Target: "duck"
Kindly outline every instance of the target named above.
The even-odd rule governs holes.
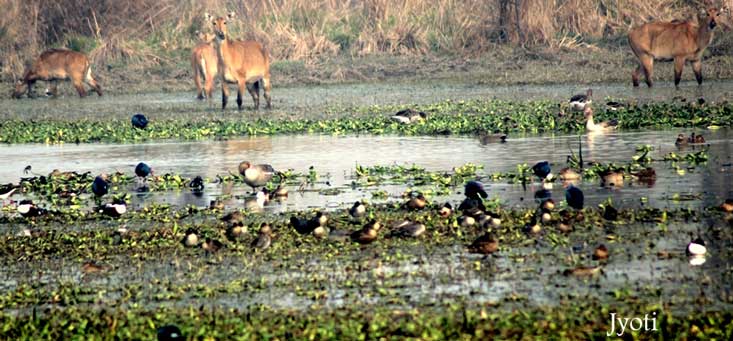
[[[566,200],[569,206],[575,209],[580,210],[584,207],[584,195],[581,189],[571,184],[565,191]]]
[[[399,111],[392,116],[391,117],[392,120],[403,124],[410,124],[426,120],[428,115],[424,112],[414,110],[414,109],[409,108],[405,109]]]
[[[16,208],[17,212],[24,218],[31,218],[40,216],[46,214],[47,210],[43,208],[39,207],[31,200],[21,200]]]
[[[580,112],[584,110],[588,105],[592,103],[591,96],[592,98],[592,89],[588,89],[585,94],[577,94],[571,97],[569,101],[570,106],[572,110]]]
[[[459,217],[457,221],[460,226],[465,228],[466,227],[474,226],[476,223],[476,219],[473,217],[469,215],[463,215]]]
[[[189,228],[186,232],[182,241],[182,244],[186,247],[194,247],[198,245],[199,240],[198,236],[196,232],[193,228]]]
[[[533,165],[532,168],[533,173],[541,180],[548,180],[552,178],[551,169],[551,167],[548,161],[541,161]]]
[[[625,104],[615,101],[607,101],[606,103],[606,107],[608,111],[617,111],[625,107]]]
[[[684,133],[679,133],[675,141],[675,145],[679,147],[686,146],[688,143],[688,139]]]
[[[544,208],[540,208],[539,210],[540,216],[540,221],[544,224],[550,224],[553,220],[550,210],[548,210]]]
[[[213,254],[218,252],[225,245],[218,240],[207,237],[204,243],[201,244],[202,249],[203,249],[208,253],[206,254],[210,253]]]
[[[136,166],[134,172],[135,170],[135,174],[140,178],[144,178],[143,179],[151,175],[155,175],[153,170],[150,166],[143,162],[139,162]]]
[[[286,187],[282,184],[283,183],[279,184],[277,188],[270,193],[270,199],[279,198],[284,198],[288,197],[288,191]]]
[[[597,124],[594,122],[593,115],[593,111],[591,106],[587,106],[584,111],[584,113],[586,120],[586,131],[593,133],[600,133],[612,131],[618,128],[618,121],[614,119],[607,121],[601,122]]]
[[[551,198],[545,200],[540,204],[540,208],[549,211],[551,211],[555,209],[556,205],[555,201]]]
[[[268,164],[262,164],[254,165],[247,161],[244,161],[239,164],[238,168],[239,172],[244,178],[244,182],[252,188],[253,192],[255,191],[256,187],[260,187],[263,186],[272,179],[275,172],[274,168]]]
[[[524,226],[524,232],[527,234],[532,235],[536,235],[542,232],[542,226],[537,222],[537,218],[536,215],[533,215],[529,222]]]
[[[486,233],[476,238],[468,248],[471,253],[475,253],[487,255],[495,253],[498,249],[499,245],[499,241],[492,233]]]
[[[393,229],[391,235],[393,237],[418,237],[426,231],[426,227],[423,223],[406,221],[397,228],[398,229]]]
[[[686,255],[693,257],[703,257],[707,251],[704,240],[700,237],[697,237],[688,244],[686,248]]]
[[[269,191],[264,187],[257,191],[254,197],[245,197],[245,207],[251,211],[257,212],[261,211],[264,207],[270,200]]]
[[[419,210],[423,209],[427,205],[427,201],[425,197],[422,193],[418,192],[415,192],[411,193],[410,198],[406,203],[407,208],[414,210]]]
[[[357,220],[361,219],[366,213],[366,206],[360,201],[356,201],[348,211],[349,215],[354,219]]]
[[[565,233],[569,233],[573,231],[574,229],[573,225],[573,221],[572,219],[567,217],[563,217],[561,213],[561,218],[559,222],[558,223],[557,228],[560,232]]]
[[[227,228],[225,232],[227,239],[233,242],[238,240],[242,238],[244,236],[246,229],[242,224],[235,224],[228,227]]]
[[[489,227],[497,227],[501,226],[502,220],[501,221],[501,216],[497,213],[489,211],[486,211],[485,214],[481,215],[478,220],[479,224],[484,228]]]
[[[114,200],[113,203],[108,203],[104,205],[100,211],[104,214],[111,217],[115,218],[119,217],[124,214],[127,210],[126,204],[124,200]]]
[[[725,212],[728,213],[733,213],[733,198],[728,198],[730,199],[726,199],[720,206],[720,209]]]
[[[103,174],[94,178],[91,187],[93,194],[97,197],[101,197],[108,194],[109,188],[109,184],[107,180],[107,174]]]
[[[0,200],[2,200],[3,204],[4,205],[7,200],[12,196],[17,189],[13,184],[8,184],[1,187],[0,188]]]
[[[560,180],[563,181],[576,181],[580,179],[581,177],[580,173],[573,169],[568,167],[561,169],[558,174]]]
[[[245,215],[240,211],[238,209],[227,214],[221,218],[221,221],[223,221],[230,224],[231,225],[238,225],[236,224],[242,225],[245,217]]]
[[[86,274],[95,273],[101,272],[105,270],[105,267],[101,265],[94,261],[86,261],[82,266],[82,272]]]
[[[453,210],[453,208],[451,204],[447,202],[446,202],[439,208],[438,213],[439,216],[444,218],[448,217],[452,214]]]
[[[196,176],[194,179],[189,182],[188,186],[194,194],[199,194],[203,193],[205,187],[203,178],[200,176]]]
[[[157,341],[172,341],[185,340],[186,338],[178,327],[174,325],[166,325],[157,329]]]
[[[257,238],[252,242],[252,247],[258,250],[264,250],[268,248],[271,244],[272,240],[271,235],[271,226],[267,223],[262,223],[260,227],[259,233]]]
[[[592,257],[593,260],[607,260],[609,256],[609,251],[607,247],[603,244],[602,244],[597,247],[594,250]]]
[[[705,143],[705,140],[703,136],[695,133],[696,132],[692,132],[688,139],[688,142],[692,144],[701,144]]]
[[[506,143],[507,137],[506,133],[499,132],[489,133],[485,131],[480,131],[478,135],[479,140],[480,144],[485,145],[493,143]]]
[[[580,266],[571,269],[567,269],[563,271],[563,275],[567,276],[588,277],[594,276],[599,273],[602,273],[602,266]]]
[[[352,233],[351,236],[352,241],[356,242],[360,244],[368,244],[374,242],[377,238],[378,232],[381,227],[380,223],[376,220],[372,220],[363,227],[363,228]]]
[[[618,187],[623,187],[624,183],[624,173],[621,171],[615,171],[607,170],[600,173],[601,181],[601,186],[606,187],[611,187],[609,186]]]
[[[633,173],[630,174],[635,177],[639,182],[642,182],[648,184],[653,184],[656,180],[656,172],[654,168],[648,167],[645,168]]]
[[[145,129],[149,123],[148,119],[144,115],[140,113],[137,113],[133,115],[131,119],[131,123],[134,128],[141,129]]]

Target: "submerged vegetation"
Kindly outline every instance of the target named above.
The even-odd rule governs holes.
[[[29,121],[7,120],[0,123],[3,133],[0,137],[0,143],[68,143],[111,142],[126,143],[168,139],[185,140],[222,139],[245,136],[309,133],[336,134],[377,134],[428,135],[476,134],[484,132],[576,132],[585,130],[582,115],[572,113],[562,105],[551,101],[514,102],[499,100],[482,100],[452,101],[448,100],[431,104],[415,106],[428,114],[428,119],[414,124],[401,124],[390,119],[389,115],[405,107],[389,105],[348,108],[332,108],[326,110],[334,113],[338,118],[320,120],[303,118],[270,120],[214,119],[177,120],[170,118],[157,120],[153,116],[147,129],[133,129],[128,119],[122,120],[75,119],[69,120],[55,118]],[[703,105],[684,103],[655,103],[639,105],[631,104],[621,110],[598,113],[598,119],[617,118],[620,129],[687,127],[718,127],[729,126],[733,120],[733,106],[727,103]]]

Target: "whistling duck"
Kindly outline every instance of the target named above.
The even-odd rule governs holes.
[[[393,115],[391,119],[397,122],[404,124],[409,124],[417,122],[427,120],[427,113],[421,112],[408,108],[400,111]]]
[[[210,238],[207,237],[204,243],[201,244],[201,246],[207,253],[217,253],[224,245],[218,240]]]
[[[537,163],[532,167],[532,168],[533,173],[541,180],[547,180],[551,179],[552,176],[551,171],[551,167],[548,161],[542,161]]]
[[[483,213],[479,218],[479,224],[483,227],[485,228],[490,227],[497,227],[501,226],[502,221],[500,215],[496,213],[488,211],[486,211],[484,215]]]
[[[157,341],[170,341],[185,340],[186,338],[178,327],[174,325],[167,325],[157,329]]]
[[[148,123],[148,119],[142,114],[137,114],[133,115],[131,119],[131,123],[134,128],[143,129],[147,127]]]
[[[368,244],[376,240],[378,231],[381,227],[380,223],[375,220],[373,220],[368,223],[360,230],[358,230],[352,233],[351,236],[352,241],[362,244]]]
[[[569,102],[571,109],[575,111],[582,111],[593,101],[591,100],[592,94],[592,89],[588,89],[585,94],[579,94],[572,96]]]
[[[107,194],[109,190],[109,184],[107,180],[107,176],[106,174],[102,174],[102,175],[96,177],[92,183],[91,189],[95,196],[100,197],[101,197]]]
[[[691,256],[700,257],[705,255],[707,251],[705,245],[705,243],[702,238],[698,237],[690,242],[687,246],[686,251],[686,255]]]
[[[260,227],[259,233],[257,238],[252,242],[252,247],[256,249],[263,250],[267,249],[271,244],[272,240],[271,235],[271,226],[267,223],[262,223]]]
[[[482,145],[485,145],[493,143],[505,143],[507,138],[507,134],[499,132],[495,133],[491,133],[491,134],[485,131],[480,131],[478,135],[479,140]]]
[[[452,214],[453,210],[452,206],[450,203],[446,202],[439,208],[438,212],[439,216],[444,218],[448,217]]]
[[[573,169],[569,168],[564,168],[560,170],[559,175],[559,179],[563,181],[575,181],[579,180],[581,176],[578,172]]]
[[[601,178],[601,185],[604,187],[612,186],[617,187],[622,187],[624,184],[624,173],[621,171],[612,171],[608,170],[599,174]]]
[[[603,271],[601,266],[587,267],[582,266],[571,269],[567,269],[563,271],[563,275],[567,276],[571,275],[581,277],[586,277],[593,276]]]
[[[578,210],[582,209],[584,205],[584,195],[581,189],[572,185],[570,185],[566,190],[565,194],[567,203],[571,207]]]
[[[348,211],[350,216],[354,219],[359,219],[363,217],[366,213],[366,206],[360,201],[356,201],[353,205]]]
[[[541,207],[539,210],[540,216],[540,221],[544,224],[548,224],[552,222],[553,220],[550,210],[548,210],[544,208]]]
[[[553,211],[556,206],[555,201],[551,198],[545,200],[540,204],[540,208],[541,208],[548,211]]]
[[[195,230],[191,228],[189,228],[186,232],[182,241],[182,244],[187,247],[193,247],[198,245],[199,239],[197,234]]]
[[[592,257],[593,260],[604,260],[608,259],[609,254],[609,250],[604,244],[600,244],[594,251]]]
[[[240,163],[238,168],[240,173],[244,178],[244,182],[252,188],[254,193],[256,187],[263,186],[272,179],[273,175],[275,172],[274,168],[268,164],[264,164],[252,165],[249,161],[245,161]]]
[[[426,227],[423,223],[413,222],[406,221],[397,228],[392,230],[391,236],[396,237],[418,237],[426,231]]]
[[[675,142],[675,145],[679,147],[684,146],[686,146],[688,143],[688,139],[684,133],[679,133]]]
[[[423,194],[418,192],[414,192],[410,194],[411,198],[406,202],[406,206],[410,209],[414,210],[418,210],[422,209],[427,205],[427,201]]]
[[[237,224],[241,225],[243,223],[245,215],[240,211],[238,209],[227,214],[221,218],[221,220],[230,224]]]
[[[225,233],[228,240],[232,241],[236,241],[243,237],[245,233],[245,227],[241,224],[237,223],[239,224],[235,224],[228,226],[225,232]]]
[[[720,209],[725,212],[729,213],[733,213],[733,199],[727,199],[720,205]]]
[[[278,186],[270,195],[271,198],[284,198],[288,196],[288,191],[286,187],[282,183],[278,185]]]
[[[593,115],[593,111],[591,106],[587,106],[584,111],[584,113],[586,120],[586,131],[594,133],[598,133],[611,131],[617,129],[618,125],[618,121],[614,119],[612,120],[601,122],[597,124],[594,122]]]
[[[542,226],[538,223],[536,215],[532,215],[532,217],[528,223],[524,225],[524,232],[531,235],[535,235],[539,234],[542,230]]]
[[[477,238],[473,242],[469,247],[469,251],[473,253],[477,253],[486,255],[494,253],[498,250],[499,242],[497,238],[492,234],[486,233]]]
[[[608,111],[617,111],[620,109],[625,107],[625,105],[623,103],[615,101],[609,101],[606,103],[606,107]]]
[[[700,144],[705,143],[705,140],[703,136],[701,135],[699,135],[694,132],[692,132],[688,139],[688,142],[694,144]]]

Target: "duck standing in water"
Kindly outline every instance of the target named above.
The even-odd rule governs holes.
[[[679,133],[674,144],[678,147],[682,147],[687,145],[688,143],[688,139],[684,133]]]
[[[240,173],[244,178],[244,182],[252,188],[254,193],[256,187],[260,187],[264,186],[272,179],[275,172],[274,168],[268,164],[262,164],[254,165],[247,161],[245,161],[240,163],[238,168]]]
[[[618,121],[614,119],[596,124],[593,117],[593,111],[591,106],[586,106],[584,111],[584,115],[586,120],[586,131],[593,133],[601,133],[608,132],[618,129]]]
[[[578,94],[571,97],[569,101],[570,106],[572,110],[580,112],[585,110],[585,108],[590,106],[588,105],[592,103],[591,96],[592,98],[592,89],[588,89],[585,94]]]
[[[702,144],[706,142],[704,137],[701,135],[697,134],[694,132],[692,132],[688,139],[688,142],[692,144]]]

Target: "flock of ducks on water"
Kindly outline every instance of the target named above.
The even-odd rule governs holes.
[[[538,234],[542,229],[542,224],[556,223],[557,228],[563,232],[570,232],[574,221],[582,219],[584,196],[582,190],[575,186],[582,175],[570,168],[564,168],[557,174],[560,180],[567,183],[565,197],[568,207],[576,212],[564,210],[560,212],[560,220],[554,223],[551,213],[555,208],[555,202],[550,196],[548,188],[543,189],[543,194],[537,196],[540,203],[535,215],[523,230],[529,234]],[[369,220],[357,231],[329,230],[328,225],[329,218],[326,213],[318,212],[313,217],[305,218],[294,216],[290,217],[290,226],[299,234],[339,240],[350,240],[363,245],[376,241],[383,226],[379,221]],[[457,220],[462,227],[479,226],[484,228],[501,226],[501,215],[486,209],[482,201],[488,196],[482,184],[476,181],[469,181],[464,188],[465,197],[456,210],[462,214]],[[281,185],[273,191],[268,191],[265,186],[277,172],[270,164],[253,164],[245,160],[237,168],[244,182],[254,190],[256,206],[263,207],[271,198],[288,196],[287,189]],[[573,96],[568,103],[571,110],[584,113],[587,132],[598,133],[615,130],[618,126],[616,119],[595,124],[591,102],[592,92],[590,88],[586,93]],[[389,223],[390,237],[418,237],[426,231],[426,225],[417,221],[401,220]],[[200,241],[195,229],[188,229],[181,243],[187,247],[200,247],[208,253],[215,253],[225,245],[219,241],[211,238]],[[467,247],[470,252],[488,255],[498,251],[500,241],[491,233],[484,233]],[[226,238],[236,240],[245,234],[243,214],[237,210],[221,218],[229,225],[226,231]],[[269,223],[261,223],[257,238],[252,241],[252,248],[264,250],[272,244],[273,230]],[[426,120],[428,114],[411,109],[404,109],[391,116],[392,120],[405,124],[410,124]],[[110,203],[99,205],[99,212],[115,218],[126,213],[127,209],[124,199],[115,199]],[[48,213],[46,209],[37,206],[30,200],[22,200],[17,205],[17,212],[28,219]],[[543,161],[534,165],[531,170],[546,187],[554,179],[549,162]],[[110,184],[107,175],[103,174],[96,177],[92,183],[91,190],[97,200],[109,193]],[[407,210],[422,210],[429,206],[423,193],[413,192],[402,207]],[[623,172],[610,170],[601,174],[602,186],[623,186]],[[695,257],[705,256],[706,251],[704,240],[698,237],[688,244],[686,254]],[[354,222],[361,222],[368,215],[365,203],[358,201],[347,211]],[[134,169],[140,185],[144,187],[149,176],[154,176],[154,170],[142,161]],[[693,133],[689,136],[680,133],[675,142],[677,146],[705,143],[704,136]],[[4,204],[17,189],[13,184],[0,186],[0,198]],[[133,127],[144,130],[149,122],[143,114],[135,114],[131,120]],[[600,245],[593,251],[592,258],[596,260],[608,259],[609,251],[605,245]],[[504,133],[484,134],[480,138],[489,142],[506,142],[507,137]],[[202,193],[204,189],[203,177],[197,176],[188,185],[194,193]],[[455,213],[450,202],[437,207],[439,217],[447,218]],[[569,269],[566,274],[584,275],[597,272],[597,267]],[[656,175],[653,169],[648,168],[631,175],[641,179],[653,179]],[[603,217],[609,220],[615,220],[618,213],[612,206],[606,206]],[[733,212],[733,199],[728,199],[719,207],[726,212]],[[616,110],[624,105],[616,102],[608,102],[609,110]],[[50,175],[61,176],[63,172],[55,171]],[[94,263],[84,265],[93,271]],[[218,208],[212,201],[212,208]]]

